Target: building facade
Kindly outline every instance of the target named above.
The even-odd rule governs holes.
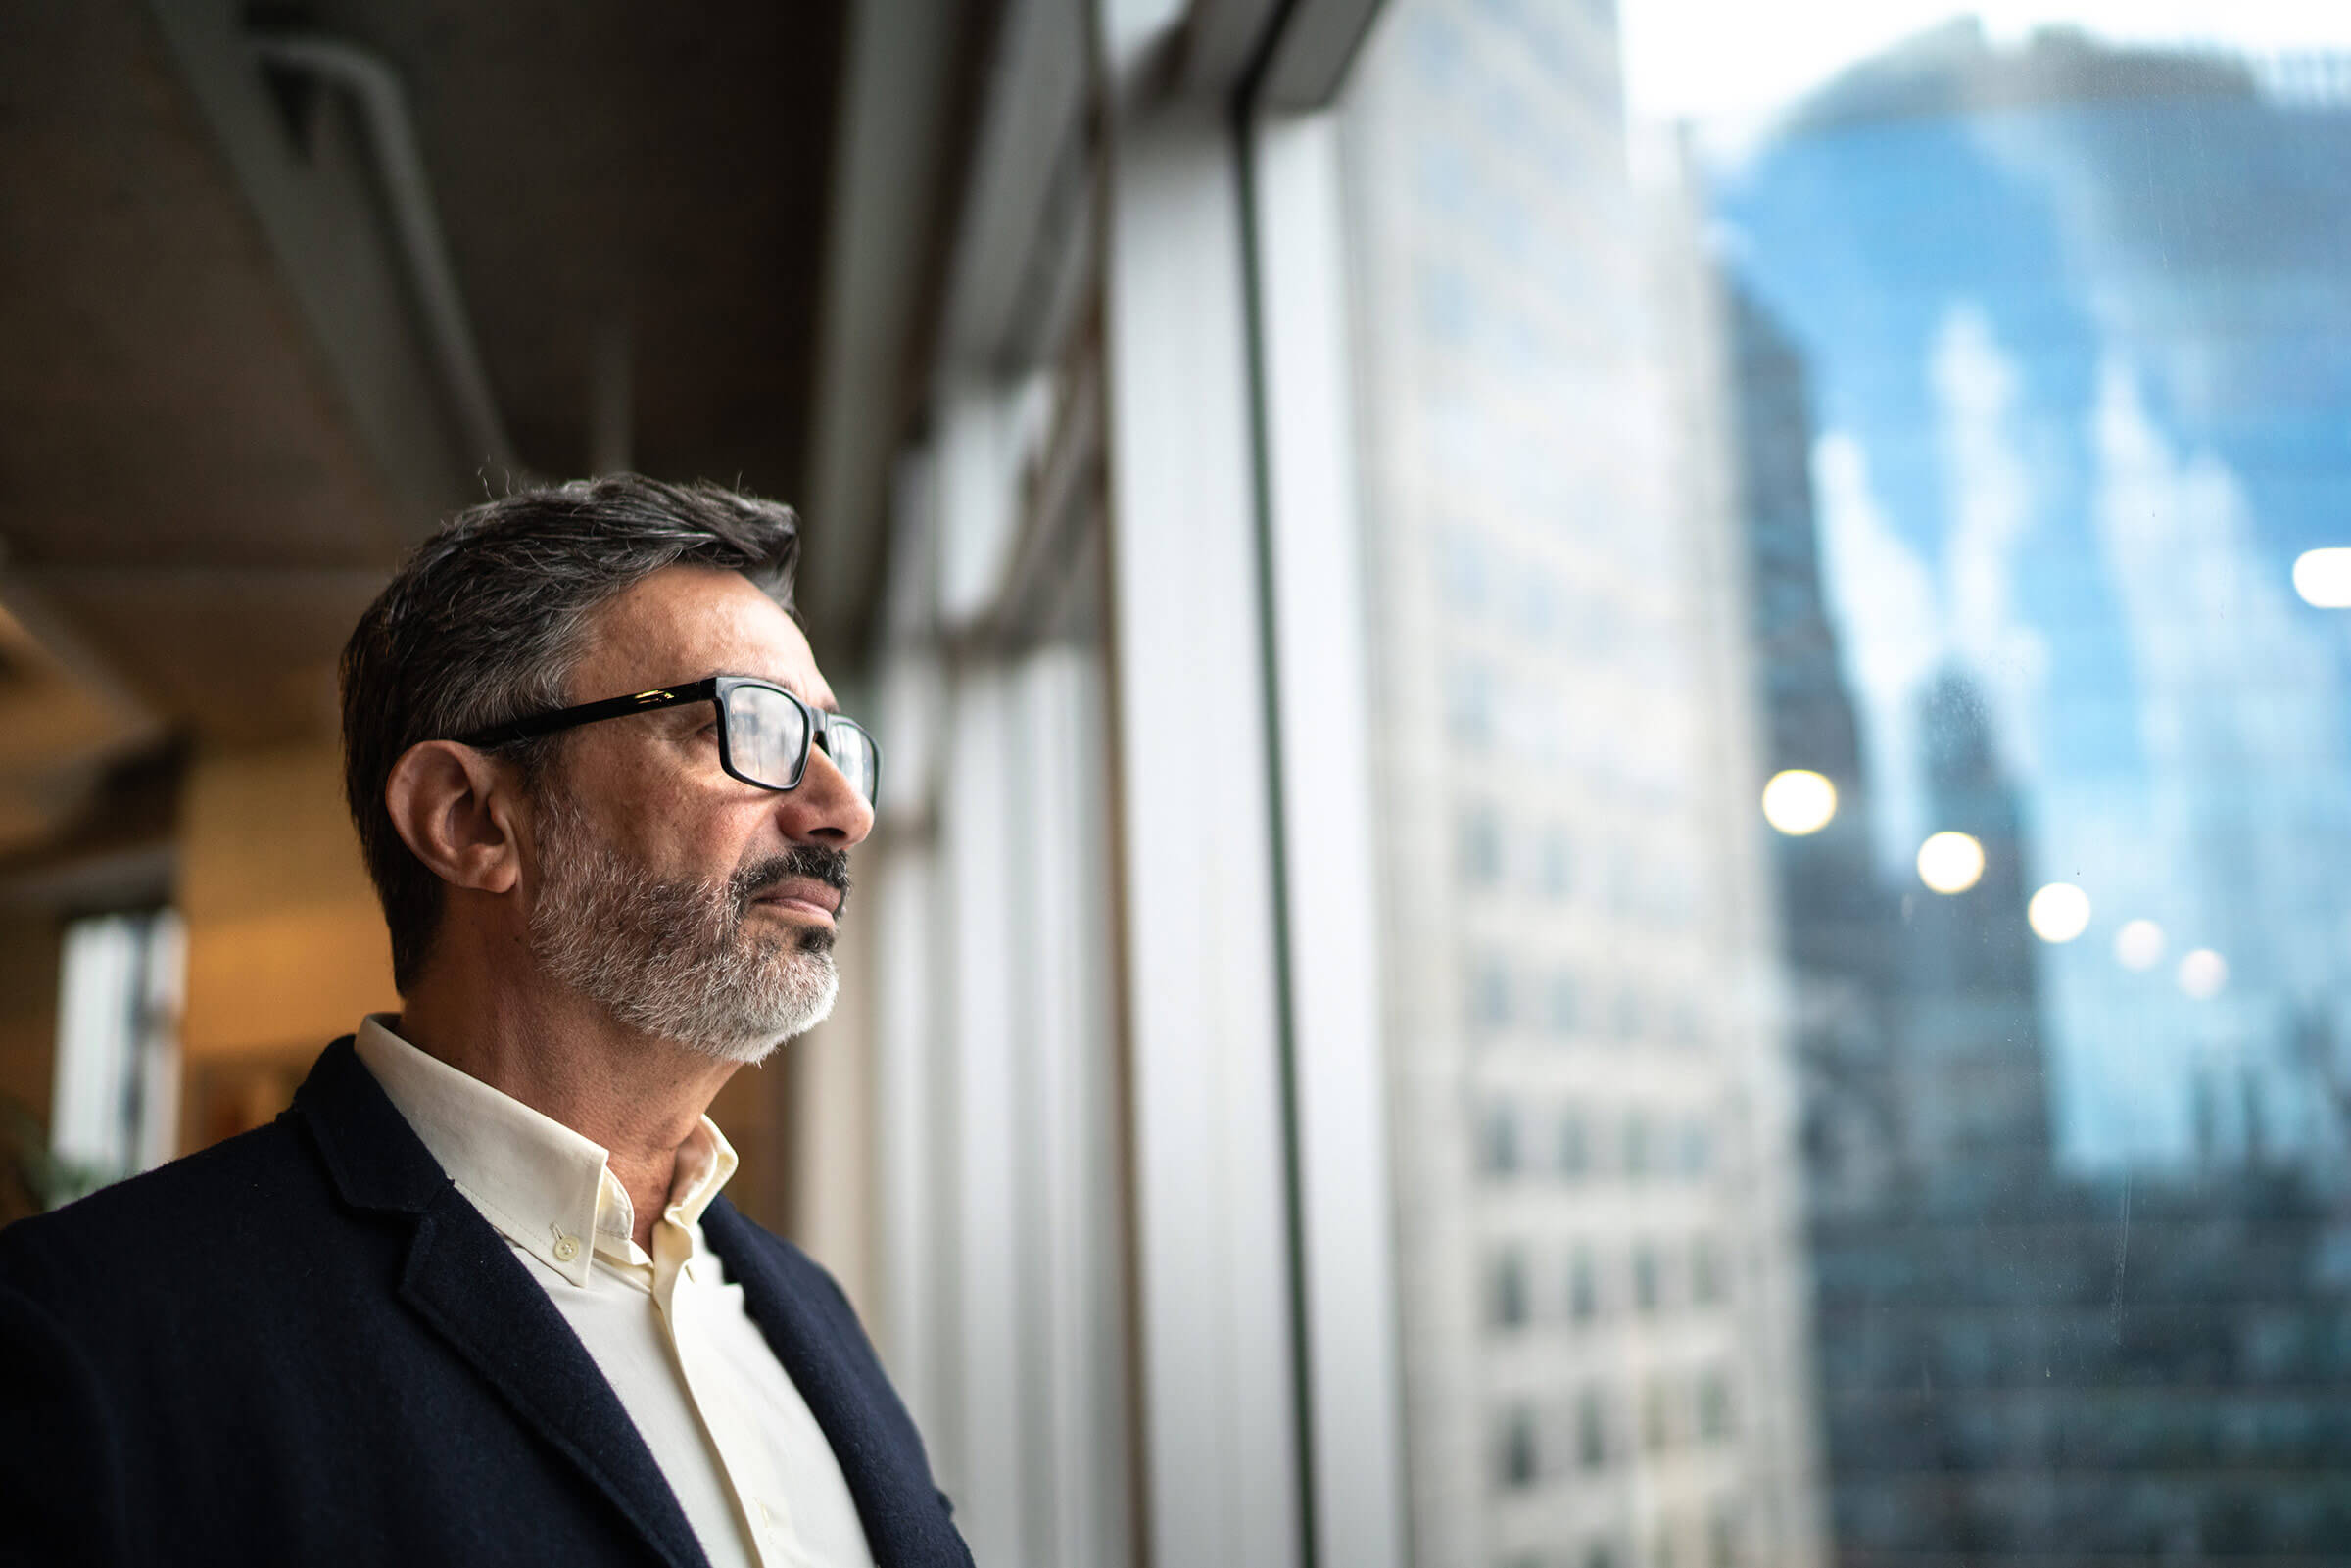
[[[1391,7],[1344,105],[1378,742],[1387,1012],[1415,1561],[1567,1568],[1711,1568],[1813,1561],[1808,1388],[1801,1361],[1793,1117],[1776,1015],[1753,994],[1769,954],[1742,650],[1717,638],[1737,606],[1719,563],[1728,522],[1697,477],[1721,463],[1691,429],[1688,383],[1706,343],[1672,294],[1696,251],[1690,224],[1631,181],[1611,7],[1418,3]]]

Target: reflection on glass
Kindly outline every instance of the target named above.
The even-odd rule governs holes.
[[[1617,14],[1656,58],[1724,59],[1714,20],[1808,49],[1860,8],[1396,0],[1343,111],[1375,628],[1385,686],[1450,717],[1443,747],[1391,746],[1385,798],[1434,818],[1387,823],[1398,888],[1459,863],[1452,900],[1397,900],[1386,927],[1395,952],[1456,955],[1442,976],[1398,972],[1389,999],[1416,1561],[1824,1564],[2351,1560],[2351,638],[2334,615],[2351,450],[2351,55],[2279,57],[1955,23],[1889,47],[1875,32],[1767,119],[1625,141]],[[1566,1307],[1489,1346],[1467,1236],[1528,1250],[1531,1279],[1567,1280]],[[1577,1133],[1492,1183],[1496,1110]],[[1498,1489],[1489,1435],[1529,1408],[1552,1463]],[[1467,813],[1494,837],[1450,853],[1442,827]],[[2227,39],[2239,19],[2214,6],[2200,35]]]
[[[1953,831],[1933,833],[1921,844],[1916,857],[1918,876],[1927,886],[1938,893],[1952,895],[1964,892],[1974,887],[1984,875],[1986,859],[1983,843],[1970,834]]]
[[[2323,1416],[2351,1395],[2351,1184],[2345,1125],[2351,1095],[2351,638],[2322,609],[2351,469],[2351,66],[2342,54],[2288,59],[2108,39],[2079,28],[2000,33],[1962,20],[1862,58],[1735,144],[1710,142],[1700,175],[1734,345],[1729,374],[1765,724],[1850,737],[1828,770],[1866,835],[1835,863],[1784,850],[1775,865],[1805,1114],[1804,1173],[1830,1549],[1843,1561],[2146,1562],[2351,1556],[2351,1428]],[[1936,898],[1867,890],[1912,860]],[[2227,38],[2250,8],[2209,7],[2191,25]],[[2110,942],[2087,942],[2091,899],[2122,922]],[[2102,12],[2123,26],[2156,8]]]
[[[2027,907],[2027,920],[2035,934],[2045,942],[2061,944],[2076,940],[2087,928],[2091,916],[2091,902],[2081,888],[2069,882],[2052,882],[2037,891]]]
[[[2178,985],[2186,996],[2199,1001],[2206,1001],[2218,996],[2228,984],[2230,967],[2222,955],[2210,948],[2198,948],[2183,956],[2178,971]]]
[[[2351,547],[2331,546],[2307,550],[2297,557],[2292,568],[2292,580],[2296,592],[2305,602],[2315,607],[2336,608],[2351,607]]]
[[[1837,797],[1834,783],[1820,773],[1804,769],[1791,769],[1778,772],[1766,783],[1761,802],[1765,819],[1777,832],[1797,837],[1811,834],[1825,828],[1836,815]]]
[[[2144,972],[2153,969],[2162,961],[2166,948],[2166,939],[2161,927],[2151,920],[2141,918],[2127,922],[2116,933],[2114,948],[2116,959],[2124,968],[2135,972]]]

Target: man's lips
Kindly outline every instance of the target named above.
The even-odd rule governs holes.
[[[811,878],[790,878],[758,893],[752,902],[820,915],[830,919],[837,915],[843,898],[841,891]]]

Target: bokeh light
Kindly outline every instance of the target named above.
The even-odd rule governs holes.
[[[2036,892],[2028,906],[2028,922],[2036,935],[2045,941],[2055,944],[2071,942],[2083,933],[2090,920],[2091,906],[2087,895],[2076,884],[2053,881]]]
[[[2226,960],[2217,952],[2208,948],[2199,948],[2186,953],[2181,961],[2178,972],[2178,981],[2182,991],[2193,999],[2208,1000],[2218,995],[2227,983],[2229,972]]]
[[[2115,958],[2124,968],[2140,972],[2151,970],[2162,960],[2166,946],[2165,933],[2155,922],[2143,918],[2129,921],[2117,932],[2114,943]]]
[[[2297,558],[2292,569],[2292,582],[2297,593],[2307,603],[2318,607],[2334,608],[2351,607],[2351,547],[2311,548]]]
[[[1981,878],[1986,864],[1982,844],[1973,836],[1962,832],[1945,831],[1934,833],[1922,843],[1917,855],[1917,869],[1922,881],[1931,889],[1942,894],[1957,894],[1973,888]]]
[[[1836,786],[1825,775],[1809,770],[1794,769],[1778,772],[1766,784],[1760,801],[1768,825],[1785,835],[1799,836],[1819,832],[1834,818],[1838,803]]]

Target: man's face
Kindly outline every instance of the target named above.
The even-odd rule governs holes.
[[[754,1061],[826,1016],[838,987],[830,949],[846,885],[845,851],[870,832],[873,813],[817,747],[798,787],[779,793],[738,782],[720,768],[715,709],[704,703],[626,717],[574,731],[541,785],[533,822],[531,950],[551,976],[601,1004],[621,1022],[725,1060]],[[676,566],[645,580],[600,608],[565,697],[578,703],[722,673],[773,681],[818,708],[834,703],[802,634],[786,614],[739,573]]]

